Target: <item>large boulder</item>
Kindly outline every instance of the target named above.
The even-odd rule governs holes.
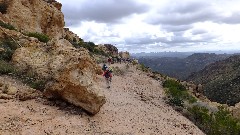
[[[57,2],[48,2],[41,0],[10,0],[10,1],[6,3],[8,4],[7,12],[5,15],[4,13],[2,18],[7,18],[4,20],[6,20],[14,26],[19,30],[23,32],[36,32],[43,33],[47,35],[52,38],[62,38],[64,34],[64,32],[63,28],[65,24],[64,22],[64,18],[63,14],[60,9],[61,9],[61,4]]]
[[[40,42],[30,42],[28,46],[22,47],[16,50],[12,58],[13,63],[21,70],[34,72],[40,77],[50,81],[48,82],[44,91],[45,95],[50,98],[61,98],[77,106],[81,107],[90,113],[95,114],[99,111],[101,107],[105,102],[105,97],[101,93],[101,88],[97,87],[96,76],[99,72],[100,68],[91,58],[88,53],[88,51],[83,48],[77,49],[73,47],[66,39],[62,39],[60,40],[53,40],[47,44],[44,44]]]

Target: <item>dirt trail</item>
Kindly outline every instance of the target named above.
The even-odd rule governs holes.
[[[102,87],[107,101],[101,109],[99,113],[94,116],[90,116],[80,109],[61,101],[49,101],[43,98],[39,98],[27,101],[9,100],[0,100],[0,135],[6,135],[10,134],[19,135],[27,135],[31,134],[38,135],[82,135],[142,135],[185,135],[190,134],[199,135],[203,134],[194,124],[177,112],[173,110],[170,106],[164,103],[163,99],[163,89],[159,82],[147,76],[147,74],[139,71],[132,67],[130,67],[123,76],[118,76],[114,75],[110,89],[107,89],[104,78],[99,76],[100,87]],[[125,68],[126,64],[115,64],[112,66],[117,66],[121,69]]]

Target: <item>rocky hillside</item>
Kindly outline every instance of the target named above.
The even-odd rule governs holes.
[[[196,83],[200,83],[203,84],[204,88],[204,93],[207,97],[213,101],[215,101],[221,103],[226,103],[230,105],[234,105],[236,103],[240,102],[240,94],[239,96],[240,90],[240,55],[235,55],[237,56],[232,56],[227,59],[220,61],[214,63],[207,66],[202,70],[198,72],[191,75],[187,80],[192,81]]]
[[[202,104],[208,107],[208,103],[202,103],[197,97],[207,101],[200,93],[202,93],[201,85],[195,85],[191,83],[177,81],[173,79],[154,72],[136,62],[130,63],[115,63],[110,65],[113,70],[113,76],[110,88],[106,88],[106,80],[102,75],[101,64],[96,62],[104,61],[109,57],[121,57],[126,58],[130,57],[129,52],[118,53],[118,49],[110,44],[100,45],[96,45],[92,42],[85,42],[75,34],[68,29],[64,27],[63,15],[61,11],[61,4],[53,0],[0,0],[0,93],[0,134],[20,135],[65,134],[90,134],[109,135],[114,134],[118,135],[131,134],[157,134],[179,134],[181,135],[192,134],[200,135],[205,134],[195,125],[198,125],[204,132],[209,133],[213,132],[221,133],[230,132],[239,133],[239,122],[233,120],[225,111],[222,118],[227,118],[226,123],[231,123],[231,125],[223,125],[215,115],[212,110],[216,111],[219,109],[211,109],[208,111],[201,112]],[[209,116],[207,120],[200,116]],[[213,126],[209,127],[209,119]],[[218,112],[222,117],[222,111]]]
[[[156,81],[144,73],[128,65],[119,65],[115,68],[122,72],[117,73],[113,79],[111,89],[106,89],[105,79],[102,76],[102,72],[100,67],[96,62],[95,55],[105,55],[99,58],[106,58],[108,52],[112,56],[118,56],[118,49],[114,46],[106,44],[103,49],[91,42],[85,42],[75,34],[64,27],[63,15],[61,11],[61,4],[53,0],[0,0],[0,88],[0,108],[1,112],[0,119],[0,134],[18,134],[22,135],[33,134],[39,135],[46,134],[178,134],[204,134],[194,124],[173,109],[163,101],[163,90],[161,86],[161,81]]]
[[[216,61],[225,59],[226,58],[230,56],[228,55],[221,55],[205,53],[195,53],[185,58],[169,57],[164,57],[160,58],[156,57],[142,57],[138,59],[140,63],[142,63],[147,66],[154,70],[169,76],[177,78],[183,80],[185,80],[191,73],[196,72],[202,69],[207,65]]]

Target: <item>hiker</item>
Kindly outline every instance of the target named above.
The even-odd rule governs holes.
[[[112,80],[112,70],[110,66],[109,68],[106,68],[108,69],[104,72],[103,76],[104,76],[106,80],[107,88],[110,88],[110,84]]]
[[[108,68],[106,64],[104,62],[102,69],[104,72],[108,69],[106,68]]]
[[[111,65],[112,61],[112,60],[109,56],[108,61],[109,65]]]

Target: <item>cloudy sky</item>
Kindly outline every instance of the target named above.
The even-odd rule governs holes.
[[[189,51],[222,50],[240,50],[240,0],[57,0],[63,4],[62,10],[64,14],[66,27],[69,27],[72,31],[80,36],[85,41],[91,41],[97,44],[112,44],[118,47],[119,51],[128,51],[132,53],[137,52],[151,52],[174,51]]]

